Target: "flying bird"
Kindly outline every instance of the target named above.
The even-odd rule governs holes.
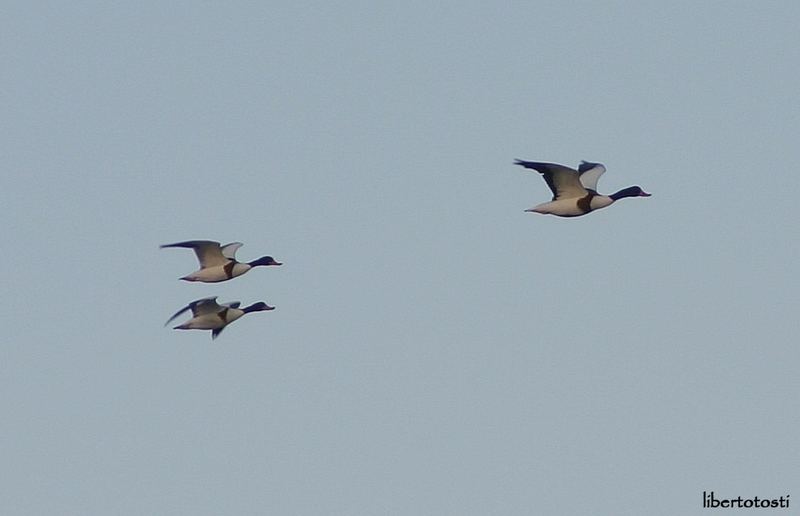
[[[190,309],[193,317],[184,323],[173,328],[184,330],[194,329],[205,330],[212,330],[212,341],[220,334],[226,326],[248,313],[260,311],[274,310],[275,306],[270,306],[263,302],[258,302],[243,308],[239,308],[241,302],[233,302],[220,305],[216,302],[217,296],[194,300],[173,315],[165,324],[165,327],[176,318]]]
[[[610,195],[602,195],[597,192],[597,181],[606,170],[602,164],[582,161],[577,170],[562,165],[550,163],[525,161],[517,159],[515,164],[534,170],[540,173],[553,193],[552,200],[524,211],[566,217],[573,217],[585,215],[591,212],[608,206],[620,199],[628,197],[647,197],[651,195],[645,192],[638,186],[628,187]]]
[[[244,245],[238,241],[221,246],[219,242],[203,240],[192,240],[183,242],[161,245],[160,248],[189,248],[194,250],[200,265],[200,269],[179,279],[187,281],[212,283],[225,281],[244,274],[254,267],[259,266],[276,266],[283,265],[270,256],[265,256],[249,262],[240,262],[235,259],[235,252]]]

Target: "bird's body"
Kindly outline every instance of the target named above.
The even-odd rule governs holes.
[[[200,269],[179,279],[187,281],[212,283],[224,281],[240,276],[257,266],[282,265],[270,256],[266,256],[250,262],[240,262],[236,260],[235,253],[244,244],[236,242],[222,246],[219,242],[202,240],[189,241],[162,245],[161,248],[189,248],[194,251],[200,264]]]
[[[641,196],[645,197],[650,195],[637,186],[629,187],[610,195],[602,195],[597,193],[597,183],[599,178],[606,170],[604,166],[598,163],[582,162],[577,170],[561,165],[550,163],[516,160],[515,164],[535,170],[541,174],[553,193],[552,200],[524,211],[545,214],[549,214],[561,217],[578,217],[609,206],[621,198]]]
[[[609,196],[593,195],[589,194],[586,196],[577,200],[571,198],[556,200],[538,205],[525,211],[543,214],[549,214],[562,217],[572,217],[584,215],[592,211],[606,207],[614,202]]]
[[[240,276],[249,271],[253,267],[247,263],[230,261],[224,265],[201,268],[181,278],[183,281],[213,283],[224,281]]]
[[[174,327],[174,329],[189,330],[189,329],[212,330],[212,339],[216,338],[225,327],[250,312],[272,310],[276,309],[263,302],[258,302],[243,308],[239,308],[240,303],[236,302],[219,305],[216,301],[216,296],[193,301],[173,315],[164,325],[168,324],[186,311],[191,310],[193,317],[184,323]]]

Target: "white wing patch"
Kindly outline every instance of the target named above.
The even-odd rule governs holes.
[[[516,160],[515,164],[522,166],[526,168],[535,170],[540,173],[553,193],[553,200],[571,199],[585,197],[588,193],[579,179],[579,171],[562,165],[551,163]]]
[[[579,178],[584,188],[597,192],[597,184],[600,177],[606,170],[603,164],[595,163],[590,163],[584,161],[579,168],[581,170]]]
[[[222,255],[220,247],[218,243],[214,242],[197,246],[194,249],[202,269],[203,268],[213,267],[226,264],[229,261]]]
[[[235,254],[239,248],[243,246],[243,243],[238,242],[234,242],[225,245],[221,247],[221,252],[224,257],[230,260],[235,260]]]

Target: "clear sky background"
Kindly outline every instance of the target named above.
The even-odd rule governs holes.
[[[3,247],[0,383],[0,512],[6,514],[579,515],[703,514],[702,490],[715,490],[718,497],[793,495],[800,507],[798,191],[800,10],[795,2],[352,2],[154,2],[4,3],[0,19]],[[511,164],[517,158],[575,164],[584,159],[606,164],[601,193],[637,184],[653,194],[574,220],[522,212],[551,196],[540,176]],[[197,267],[192,252],[157,245],[187,239],[242,241],[242,261],[269,254],[284,262],[223,284],[189,284],[176,279]],[[264,299],[278,310],[245,316],[212,342],[208,332],[178,332],[161,326],[174,310],[209,294],[247,304]]]

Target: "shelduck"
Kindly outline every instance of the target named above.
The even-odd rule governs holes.
[[[553,199],[549,202],[540,204],[524,211],[566,217],[573,217],[585,215],[591,212],[608,206],[620,199],[628,197],[648,197],[652,194],[644,192],[639,186],[632,186],[621,190],[611,195],[602,195],[597,193],[597,181],[606,170],[602,164],[582,161],[577,170],[562,165],[550,163],[516,160],[515,164],[534,170],[540,173],[553,193]]]
[[[183,242],[161,245],[160,248],[189,248],[194,250],[200,265],[200,269],[179,279],[187,281],[212,283],[225,281],[244,274],[254,267],[259,266],[276,266],[283,265],[270,256],[265,256],[250,262],[240,262],[235,259],[235,252],[244,245],[238,241],[221,246],[219,242],[203,240],[192,240]]]
[[[177,312],[166,322],[165,326],[186,311],[191,310],[193,317],[184,323],[173,328],[176,329],[187,330],[192,329],[211,330],[212,341],[220,334],[226,326],[248,313],[260,311],[274,310],[275,306],[270,306],[263,302],[258,302],[240,309],[240,302],[233,302],[220,305],[216,302],[217,296],[194,300]]]

